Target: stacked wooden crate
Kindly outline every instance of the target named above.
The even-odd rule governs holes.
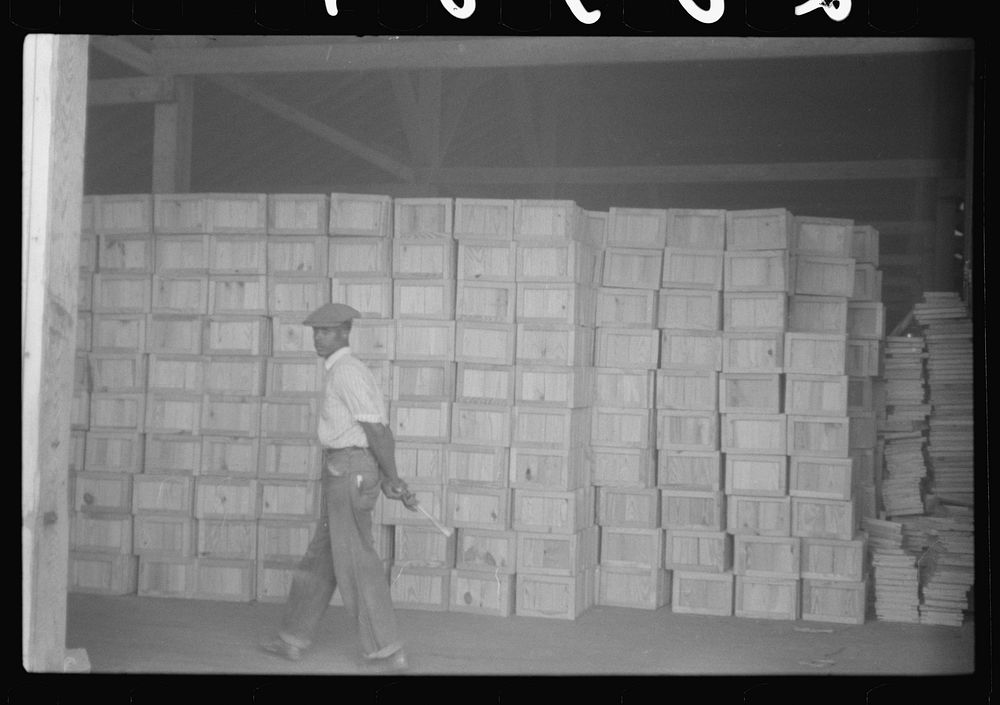
[[[597,495],[597,521],[600,526],[600,562],[597,574],[597,604],[658,610],[670,601],[670,573],[663,568],[660,520],[660,492],[655,485],[656,442],[654,378],[659,359],[659,331],[657,327],[657,308],[666,238],[668,211],[660,209],[610,208],[601,284],[597,291],[595,348],[591,434],[593,449],[593,481]]]
[[[723,462],[719,441],[719,376],[723,366],[722,297],[726,219],[725,211],[670,209],[668,215],[657,320],[661,338],[660,364],[655,374],[655,404],[657,416],[657,484],[661,494],[661,521],[664,543],[664,567],[672,571],[672,610],[685,613],[731,615],[733,610],[732,537],[725,532],[725,498],[723,492]]]
[[[598,538],[594,517],[594,493],[592,484],[591,423],[596,296],[602,260],[603,232],[591,229],[584,211],[571,201],[516,200],[514,222],[516,304],[515,308],[514,395],[509,466],[511,493],[511,524],[516,536],[516,615],[573,619],[594,604]]]

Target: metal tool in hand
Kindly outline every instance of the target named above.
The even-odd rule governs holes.
[[[439,522],[426,510],[421,506],[415,496],[412,492],[408,492],[403,499],[407,500],[430,520],[438,530],[447,537],[451,537],[453,530],[444,526]]]

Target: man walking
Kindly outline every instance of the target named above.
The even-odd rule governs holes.
[[[350,353],[349,338],[353,319],[361,314],[345,304],[327,303],[309,315],[303,324],[312,327],[315,350],[325,361],[323,398],[318,421],[318,437],[323,449],[321,517],[312,541],[296,570],[278,635],[261,645],[264,650],[297,661],[312,642],[312,637],[337,587],[346,608],[356,622],[367,671],[392,672],[409,668],[399,635],[384,566],[373,545],[372,512],[381,489],[387,498],[402,501],[408,509],[416,509],[416,498],[398,476],[395,464],[395,445],[381,392],[370,370]]]

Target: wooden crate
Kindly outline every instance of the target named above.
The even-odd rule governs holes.
[[[723,292],[723,330],[728,331],[755,332],[784,332],[788,325],[789,302],[786,292],[728,292]]]
[[[563,240],[579,240],[583,238],[583,223],[582,211],[574,201],[564,200],[516,199],[514,205],[514,214],[513,237],[519,243],[523,241],[559,239]]]
[[[210,258],[210,236],[206,234],[158,234],[153,237],[155,271],[159,274],[208,274]]]
[[[391,583],[390,590],[393,606],[397,609],[415,609],[433,611],[447,611],[450,601],[451,570],[446,568],[428,568],[410,567],[394,563],[391,567]]]
[[[469,528],[461,528],[457,532],[455,568],[459,570],[487,575],[491,578],[498,575],[511,575],[516,571],[517,535],[514,531],[500,531]]]
[[[398,238],[416,237],[433,238],[451,238],[453,230],[453,198],[394,198],[393,203],[393,237]]]
[[[430,525],[430,521],[423,513],[406,509],[402,503],[397,501],[389,501],[383,497],[377,502],[375,514],[377,524],[396,525],[402,524],[424,526]],[[444,523],[445,504],[444,499],[444,486],[439,482],[415,482],[408,482],[409,489],[415,494],[420,505],[440,523]]]
[[[674,529],[708,531],[721,531],[725,525],[725,515],[726,497],[721,491],[700,491],[669,489],[661,489],[661,527],[668,529]]]
[[[284,398],[270,397],[262,400],[260,416],[260,438],[299,438],[311,440],[315,438],[319,404],[318,400],[310,398]]]
[[[667,368],[719,371],[723,364],[723,335],[716,331],[684,330],[662,329],[660,337],[660,367]]]
[[[719,331],[722,324],[720,302],[720,292],[695,289],[663,288],[658,292],[658,312],[656,326],[662,329],[670,329],[708,331]]]
[[[449,238],[403,237],[398,236],[392,242],[391,271],[393,279],[419,279],[450,280],[456,278],[456,242]]]
[[[389,361],[395,359],[396,322],[391,320],[371,319],[355,319],[352,323],[350,335],[350,346],[354,355],[366,361]],[[312,336],[311,329],[305,329],[303,335],[308,337],[308,345],[312,348]],[[380,386],[384,393],[391,389],[390,385]],[[276,328],[276,345],[279,332]]]
[[[139,322],[136,318],[129,321],[118,321],[106,331],[109,338],[113,337],[117,346],[141,338],[145,343],[145,351],[152,353],[199,355],[203,353],[204,317],[196,315],[153,314],[145,317],[145,322]],[[95,316],[95,340],[99,324]]]
[[[199,519],[252,520],[257,519],[257,480],[225,477],[200,476],[195,479],[194,500],[194,516]]]
[[[255,582],[256,573],[254,560],[232,560],[208,558],[199,558],[196,563],[195,576],[195,585],[191,597],[199,599],[245,602],[251,602],[256,595]]]
[[[792,264],[787,250],[760,250],[740,251],[724,252],[723,290],[733,292],[788,292],[791,279]]]
[[[453,443],[444,447],[444,479],[448,485],[458,485],[494,488],[504,488],[508,486],[509,464],[509,449],[505,447],[482,445],[458,445]]]
[[[133,523],[133,548],[136,555],[141,556],[165,558],[190,558],[195,556],[197,548],[196,521],[190,517],[164,514],[136,514]]]
[[[186,475],[156,475],[145,473],[133,477],[132,511],[136,516],[148,514],[178,517],[191,517],[193,510],[194,478]]]
[[[596,605],[624,607],[638,609],[656,610],[668,604],[671,596],[671,573],[660,568],[650,569],[613,567],[601,564],[597,569],[597,592]]]
[[[662,282],[664,254],[662,249],[635,249],[620,247],[609,247],[604,252],[603,274],[601,284],[606,287],[612,287],[657,290]]]
[[[595,325],[599,327],[648,329],[657,327],[657,300],[660,295],[656,290],[601,287],[597,289]]]
[[[181,598],[189,598],[193,596],[195,582],[196,560],[189,558],[167,558],[156,556],[139,556],[139,565],[137,594],[141,596]]]
[[[389,196],[339,193],[332,193],[329,197],[329,218],[328,231],[331,236],[355,236],[390,237],[393,231],[392,218],[393,212],[392,201]]]
[[[510,451],[510,469],[509,484],[512,488],[549,491],[572,491],[590,484],[591,474],[591,460],[589,454],[589,446],[577,446],[571,449],[559,450],[511,446]]]
[[[91,593],[111,595],[124,595],[135,594],[137,588],[138,558],[130,555],[117,555],[70,550],[67,583],[68,591],[75,593]]]
[[[399,440],[432,443],[447,443],[450,439],[451,403],[443,402],[393,401],[390,410],[390,423],[394,436]]]
[[[261,402],[260,397],[206,394],[202,404],[202,415],[199,431],[204,434],[223,435],[254,438],[260,434]]]
[[[456,544],[457,540],[455,534],[446,537],[434,526],[414,526],[400,525],[391,528],[393,532],[393,559],[395,564],[399,566],[431,568],[452,568],[455,564]]]
[[[585,445],[589,443],[590,435],[590,415],[588,409],[570,409],[524,406],[518,405],[513,407],[513,421],[510,444],[528,448],[569,449],[577,445]]]
[[[267,356],[271,350],[271,331],[268,318],[263,316],[212,315],[205,318],[203,324],[203,352],[208,355],[234,355]]]
[[[132,555],[133,519],[132,514],[93,514],[73,511],[70,516],[70,526],[69,545],[70,551],[110,554]]]
[[[331,280],[326,277],[286,276],[268,276],[266,280],[267,290],[267,313],[272,315],[293,314],[308,314],[330,301],[339,301],[355,307],[364,317],[389,317],[375,315],[368,298],[356,299],[353,291],[344,292],[344,286],[351,287],[356,283],[345,284],[342,280]]]
[[[721,452],[693,452],[666,450],[660,450],[657,454],[657,486],[663,488],[703,491],[717,491],[723,488],[724,470]]]
[[[581,397],[586,400],[585,406],[591,402],[595,405],[620,408],[649,409],[654,408],[654,400],[655,376],[653,371],[619,368],[598,367],[584,376],[588,380],[585,389],[581,390]]]
[[[455,316],[456,320],[480,321],[502,323],[513,323],[515,316],[515,306],[517,298],[517,291],[514,282],[478,281],[460,281],[456,284]]]
[[[600,565],[606,567],[640,569],[650,570],[663,567],[663,546],[664,532],[659,529],[639,529],[602,526],[600,530]]]
[[[667,242],[668,211],[664,209],[611,207],[609,211],[607,238],[607,246],[619,248],[646,248],[663,249]]]
[[[93,230],[98,233],[150,233],[153,229],[154,198],[148,194],[116,194],[90,197],[93,216]]]
[[[78,472],[84,469],[85,458],[86,454],[86,431],[82,431],[71,430],[70,435],[69,466],[70,473]],[[71,491],[70,496],[73,496]]]
[[[855,487],[875,486],[876,471],[883,461],[883,448],[879,447],[875,449],[851,449],[850,453],[851,467],[851,484]],[[842,496],[830,498],[846,498]]]
[[[736,575],[735,580],[735,616],[740,617],[793,620],[798,619],[800,614],[799,591],[799,580],[788,578],[772,578]]]
[[[787,423],[785,414],[759,414],[725,413],[720,415],[720,439],[721,450],[726,453],[775,455],[785,455],[788,445],[786,437]]]
[[[255,580],[256,598],[257,602],[287,602],[294,574],[298,566],[298,559],[287,561],[267,561],[259,560],[256,565],[256,576]]]
[[[875,377],[881,375],[881,342],[877,340],[854,339],[848,338],[846,342],[845,359],[845,367],[844,371],[847,375],[861,377],[868,376]]]
[[[657,425],[656,448],[662,450],[687,451],[714,451],[719,449],[719,416],[716,412],[657,409]]]
[[[515,202],[511,199],[491,199],[457,198],[454,200],[453,223],[453,231],[455,239],[513,240],[513,234]]]
[[[877,421],[874,411],[867,414],[856,414],[851,416],[849,420],[849,447],[862,449],[867,448],[874,448],[877,443]]]
[[[804,537],[800,539],[801,545],[801,574],[803,578],[815,580],[848,582],[861,580],[866,576],[867,568],[866,542],[863,538],[847,540]]]
[[[718,389],[718,373],[713,370],[661,369],[656,370],[656,388],[655,407],[659,409],[697,411],[718,411],[719,394]]]
[[[78,268],[81,273],[92,273],[97,270],[98,254],[98,244],[99,236],[91,230],[91,232],[81,231],[79,239],[80,245],[78,256]]]
[[[150,313],[152,304],[152,280],[150,274],[141,274],[110,272],[98,272],[93,275],[92,312],[97,313]]]
[[[506,617],[512,616],[514,608],[514,589],[515,579],[514,575],[492,576],[473,571],[464,571],[455,569],[451,571],[448,611]]]
[[[95,231],[95,217],[99,196],[83,196],[81,202],[81,232],[85,234],[93,234]]]
[[[257,560],[261,562],[282,561],[291,561],[298,562],[306,552],[317,527],[317,523],[312,521],[276,520],[263,520],[256,521],[257,531]]]
[[[90,472],[136,473],[143,471],[144,449],[144,435],[136,433],[89,431],[86,435],[84,446],[84,458],[81,469]]]
[[[391,393],[394,400],[409,401],[451,401],[455,396],[455,364],[451,362],[432,360],[425,361],[407,360],[392,363],[393,368]]]
[[[202,519],[197,522],[197,553],[199,557],[218,559],[245,560],[256,561],[258,528],[256,521],[221,519]]]
[[[207,275],[171,273],[171,274],[155,274],[152,279],[152,312],[160,314],[194,314],[203,315],[209,312],[210,290],[212,283]]]
[[[89,427],[91,431],[124,431],[136,433],[142,432],[145,428],[145,395],[138,393],[104,393],[95,392],[90,394]]]
[[[260,396],[264,393],[265,367],[265,358],[249,356],[211,356],[206,359],[204,389],[208,394],[227,395]]]
[[[811,416],[789,415],[787,419],[787,451],[789,455],[799,455],[840,458],[849,458],[849,426],[850,418],[845,416]]]
[[[95,274],[88,271],[80,271],[79,274],[77,294],[77,310],[89,312],[93,310],[94,293],[94,280]]]
[[[588,486],[566,492],[562,492],[514,488],[512,495],[512,528],[520,532],[573,534],[594,524],[594,489]]]
[[[647,529],[659,528],[661,515],[660,506],[660,490],[653,488],[646,489],[640,488],[599,487],[597,491],[597,523],[602,526],[622,528]]]
[[[791,531],[793,536],[847,540],[853,539],[859,522],[855,509],[855,504],[852,499],[846,500],[820,499],[809,497],[791,497]]]
[[[267,239],[267,272],[269,276],[289,276],[324,277],[328,275],[328,249],[331,238],[323,236],[291,236]]]
[[[782,412],[782,386],[783,376],[778,374],[723,373],[718,376],[719,399],[718,404],[719,411],[723,413],[752,414],[777,414]]]
[[[427,320],[397,320],[395,331],[395,360],[433,360],[448,361],[459,359],[456,354],[456,328],[457,324],[453,321]],[[477,327],[490,324],[476,324]]]
[[[686,248],[666,247],[663,252],[661,284],[663,288],[695,289],[715,291],[721,291],[723,287],[724,253],[720,251],[714,251]]]
[[[841,297],[794,295],[789,298],[788,331],[800,333],[845,334],[847,330],[848,308],[848,299]]]
[[[547,324],[543,323],[520,323],[516,325],[515,341],[516,345],[515,360],[516,364],[560,365],[588,367],[593,365],[595,329],[589,327]]]
[[[852,228],[851,249],[849,256],[853,258],[858,262],[870,263],[879,266],[879,231],[869,225],[857,225]]]
[[[727,495],[726,531],[735,535],[753,535],[777,537],[786,537],[791,535],[791,502],[789,497],[765,497],[734,495]]]
[[[609,407],[593,407],[591,414],[591,428],[590,437],[593,444],[602,446],[639,449],[656,448],[656,430],[653,422],[655,413],[650,409],[617,408]]]
[[[501,447],[509,447],[511,439],[512,416],[511,407],[492,404],[480,404],[456,402],[451,405],[451,440],[453,444]]]
[[[593,464],[591,483],[599,487],[649,488],[655,485],[656,464],[654,459],[655,451],[651,448],[628,448],[592,446]]]
[[[586,243],[560,239],[522,242],[516,243],[516,262],[514,279],[518,282],[557,283],[572,283],[588,287],[595,286],[600,283],[597,273],[603,269],[604,252]]]
[[[517,246],[512,240],[498,239],[489,240],[460,240],[457,245],[457,263],[456,278],[460,281],[487,281],[514,282],[517,262]]]
[[[144,472],[156,474],[161,473],[172,473],[193,475],[198,473],[201,465],[202,439],[196,436],[192,436],[169,434],[147,433],[145,439]]]
[[[787,209],[769,209],[726,211],[726,250],[770,250],[788,248],[792,242],[793,222],[794,216]]]
[[[828,257],[817,255],[799,255],[794,258],[793,266],[794,274],[794,284],[792,290],[794,294],[818,295],[849,298],[853,294],[854,286],[854,259],[845,257]]]
[[[594,605],[596,586],[596,569],[586,569],[573,576],[556,576],[519,573],[516,578],[517,595],[515,601],[515,614],[519,616],[573,620]]]
[[[866,620],[866,614],[869,590],[867,581],[847,582],[803,579],[801,587],[801,619],[811,621],[830,622],[850,624],[863,624]]]
[[[81,362],[89,365],[89,391],[96,392],[135,393],[146,390],[146,358],[145,354],[92,353],[82,357]]]
[[[422,483],[443,483],[445,478],[446,445],[442,443],[410,442],[401,441],[396,443],[396,461],[397,471],[400,477],[408,482],[414,481]]]
[[[207,356],[187,355],[177,355],[153,353],[149,355],[147,385],[148,391],[177,391],[195,394],[204,392],[206,363],[210,360]]]
[[[200,475],[211,475],[235,478],[256,478],[258,467],[259,441],[257,437],[243,437],[228,435],[204,435],[202,439]]]
[[[733,561],[733,536],[723,531],[706,531],[675,529],[665,529],[663,533],[663,567],[675,571],[723,573],[731,569]]]
[[[495,365],[461,362],[457,364],[455,401],[463,403],[482,405],[509,406],[514,403],[515,375],[515,367],[511,365]]]
[[[263,234],[267,231],[267,194],[241,193],[205,193],[205,212],[209,232],[218,233]]]
[[[321,488],[319,481],[281,480],[261,480],[256,483],[257,487],[256,496],[252,498],[253,506],[257,516],[262,519],[293,520],[317,520],[320,515]]]
[[[882,300],[882,272],[873,264],[856,262],[855,267],[854,290],[849,300],[853,302],[877,302]]]
[[[785,496],[788,491],[788,458],[783,455],[743,455],[726,453],[725,458],[726,473],[725,488],[726,494],[750,496]]]
[[[513,365],[515,349],[515,325],[507,323],[496,323],[465,321],[450,323],[451,338],[432,347],[431,351],[440,355],[446,341],[449,354],[448,359],[454,359],[463,363],[478,363],[492,365]],[[400,321],[397,325],[402,326],[413,322]],[[423,342],[418,339],[416,343]]]
[[[76,334],[76,349],[78,352],[91,351],[92,345],[92,337],[93,315],[88,312],[78,311],[77,314],[75,330]]]
[[[102,233],[97,235],[98,243],[98,253],[97,258],[98,270],[102,272],[142,273],[151,274],[154,270],[154,241],[152,235],[148,233],[128,234],[108,234]]]
[[[732,573],[715,574],[702,572],[691,572],[675,570],[671,574],[672,586],[671,611],[675,613],[726,616],[732,616],[734,607],[734,577]]]
[[[516,301],[515,320],[519,323],[594,326],[596,303],[595,289],[577,284],[569,283],[518,282],[516,286]]]
[[[329,197],[325,194],[267,194],[267,234],[272,235],[327,235],[329,220]]]
[[[515,389],[513,398],[518,405],[572,408],[586,407],[591,404],[595,376],[593,368],[555,366],[551,365],[518,365],[512,368]]]
[[[668,209],[667,213],[665,245],[669,247],[722,251],[725,246],[726,212],[722,210],[692,209]]]
[[[324,360],[318,357],[314,359],[298,358],[272,358],[266,359],[266,385],[263,390],[269,396],[296,397],[313,397],[322,393],[325,371]]]
[[[385,238],[359,237],[330,237],[327,246],[327,274],[334,279],[345,279],[358,278],[367,279],[392,277],[392,241]]]
[[[263,235],[231,234],[217,234],[209,236],[209,274],[217,276],[230,275],[252,276],[268,274],[268,239]]]
[[[445,506],[445,525],[461,528],[472,528],[502,531],[510,527],[510,502],[511,490],[506,487],[486,487],[479,485],[450,483],[444,488]]]
[[[842,375],[846,373],[845,364],[847,345],[847,338],[843,335],[804,333],[786,333],[784,341],[784,372],[817,375]]]
[[[90,393],[84,389],[76,386],[73,391],[70,414],[72,430],[85,430],[89,428],[90,403]]]
[[[852,257],[854,220],[835,218],[824,218],[804,216],[794,216],[793,221],[793,238],[789,248],[795,255],[816,255],[836,257]]]
[[[881,302],[850,302],[847,306],[847,335],[853,339],[871,339],[878,340],[885,337],[884,306]]]
[[[630,369],[656,369],[659,361],[660,332],[654,329],[622,328],[602,327],[595,330],[594,365],[601,367],[614,367]]]
[[[733,571],[736,575],[773,578],[798,578],[800,574],[800,539],[796,537],[776,537],[770,536],[736,535],[733,540],[734,567]]]
[[[847,413],[848,377],[844,375],[807,375],[790,373],[785,375],[785,413],[793,415],[806,415],[829,416],[843,415]]]

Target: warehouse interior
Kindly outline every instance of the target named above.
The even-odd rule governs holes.
[[[346,613],[334,598],[315,649],[303,662],[289,663],[256,650],[281,617],[281,576],[294,566],[263,553],[265,531],[306,530],[315,519],[315,468],[280,468],[316,451],[308,388],[291,388],[318,369],[296,307],[279,310],[276,301],[315,301],[304,285],[320,283],[319,302],[354,296],[352,287],[377,282],[384,300],[372,304],[372,340],[387,323],[396,347],[368,349],[373,371],[379,370],[406,478],[449,535],[384,503],[377,514],[376,547],[385,560],[414,675],[970,676],[985,663],[978,637],[990,616],[973,527],[973,319],[981,252],[976,251],[977,77],[973,41],[949,38],[41,36],[33,51],[34,77],[25,83],[25,256],[22,258],[22,663],[31,672],[355,675],[357,654]],[[681,352],[681,336],[780,338],[785,367],[702,366],[699,353],[667,362],[668,343]],[[561,457],[572,476],[575,446],[586,446],[585,480],[561,485],[518,474],[518,456]],[[689,278],[686,263],[669,279],[667,256],[697,255],[700,237],[719,232],[717,287]],[[867,350],[864,365],[791,361],[791,341],[847,343]],[[667,458],[714,455],[714,486],[671,480]],[[791,449],[817,417],[843,430],[843,449]],[[669,385],[711,379],[711,406],[658,403]],[[244,348],[208,348],[211,325],[258,320]],[[780,283],[739,287],[729,263],[784,264]],[[196,442],[198,456],[187,471],[151,461],[153,444]],[[98,346],[101,317],[122,329],[140,319],[146,346]],[[158,368],[199,360],[197,387],[170,389],[152,383]],[[230,261],[216,270],[216,242],[257,243],[262,270]],[[735,324],[736,300],[780,304],[778,324]],[[795,408],[813,398],[793,396],[793,384],[830,384],[843,410]],[[158,517],[184,535],[177,555],[140,543]],[[545,358],[546,349],[521,350],[529,335],[568,329],[565,359]],[[805,487],[807,460],[846,472],[847,488]],[[212,364],[251,365],[248,387],[212,386]],[[333,271],[349,246],[373,246],[373,266],[384,270]],[[487,259],[462,250],[489,244],[510,255],[510,275],[486,275]],[[708,292],[718,322],[666,320]],[[721,541],[706,559],[671,557],[671,540]],[[273,213],[321,208],[314,227],[281,231]],[[104,301],[101,285],[139,282],[147,301]],[[552,373],[570,398],[554,403],[554,387],[530,399],[528,374]],[[517,545],[517,560],[475,565],[488,540]],[[502,291],[507,309],[473,309],[462,289]],[[335,224],[337,214],[374,207],[376,232]],[[683,417],[708,420],[709,441],[672,438]],[[806,570],[806,555],[842,551],[851,567]],[[566,422],[555,442],[531,437],[541,412]],[[163,293],[182,280],[202,284],[192,309]],[[528,208],[550,209],[552,232],[527,233]],[[215,282],[257,286],[260,300],[235,302]],[[178,333],[183,318],[205,332],[200,349],[184,349]],[[166,242],[204,255],[167,270]],[[594,458],[616,456],[620,475],[599,480]],[[785,529],[763,527],[766,502],[782,506]],[[570,253],[573,261],[558,276],[542,246]],[[172,402],[198,405],[190,426],[164,409]],[[415,349],[445,323],[446,351]],[[532,501],[566,501],[553,516],[531,517]],[[767,216],[740,244],[733,222]],[[275,270],[271,243],[287,238],[285,270]],[[615,397],[636,378],[648,401]],[[849,276],[848,292],[830,284],[837,266]],[[705,219],[680,242],[682,217]],[[274,294],[276,286],[302,284],[306,293]],[[672,502],[707,502],[713,509],[678,509]],[[554,591],[569,605],[539,607]],[[551,303],[553,292],[570,295],[568,309]],[[824,273],[797,288],[809,265]],[[764,446],[773,421],[781,446]],[[179,326],[152,338],[167,318]]]

